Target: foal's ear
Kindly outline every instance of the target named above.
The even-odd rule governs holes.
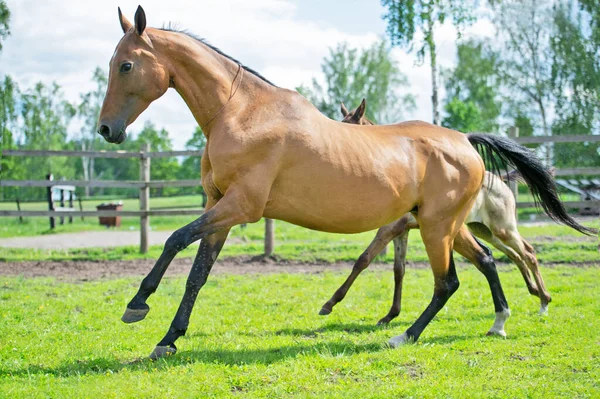
[[[341,102],[341,112],[344,118],[345,117],[349,114],[349,112],[343,102]]]
[[[122,14],[120,7],[118,7],[118,14],[121,27],[122,27],[123,33],[127,33],[133,26],[129,20]]]
[[[363,98],[359,106],[354,112],[353,117],[356,121],[360,121],[361,117],[362,119],[364,115],[366,110],[366,102],[365,98]]]
[[[142,7],[138,5],[134,18],[135,22],[135,28],[137,33],[141,36],[143,33],[146,27],[146,16],[144,11]]]

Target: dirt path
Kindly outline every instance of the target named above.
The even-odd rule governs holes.
[[[155,263],[153,259],[145,260],[115,261],[101,261],[97,262],[85,261],[35,261],[13,262],[0,262],[0,275],[9,276],[20,275],[26,277],[54,277],[66,281],[82,281],[133,276],[143,276],[147,274]],[[277,262],[270,259],[262,260],[256,260],[249,258],[237,258],[218,261],[213,268],[212,274],[253,274],[276,273],[321,273],[327,271],[349,271],[353,265],[348,262],[340,262],[331,264],[321,263],[313,264],[283,261]],[[187,275],[191,266],[192,258],[175,258],[166,273],[167,276]],[[372,264],[370,270],[391,270],[391,265],[383,264]],[[410,263],[408,267],[430,267],[425,263]]]
[[[0,238],[0,247],[24,248],[43,249],[71,249],[80,248],[101,247],[105,248],[122,246],[139,245],[140,237],[140,231],[95,231],[72,233],[50,234],[33,237],[22,237]],[[163,245],[172,232],[170,231],[151,231],[149,234],[149,245]]]

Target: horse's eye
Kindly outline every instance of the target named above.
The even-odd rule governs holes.
[[[122,73],[126,73],[130,71],[131,71],[132,67],[132,63],[128,62],[124,62],[126,63],[121,64],[120,68],[120,72]]]

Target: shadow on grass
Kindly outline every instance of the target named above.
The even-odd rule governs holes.
[[[332,356],[349,355],[367,352],[371,353],[386,350],[385,346],[381,344],[361,344],[357,345],[351,342],[338,342],[332,343],[324,342],[311,345],[297,345],[260,349],[233,349],[205,348],[193,350],[183,350],[174,355],[153,362],[145,357],[126,362],[121,361],[115,358],[99,358],[88,360],[66,362],[56,367],[47,367],[40,365],[30,365],[15,370],[0,368],[0,376],[26,377],[33,375],[51,375],[59,377],[67,377],[94,374],[101,374],[118,372],[122,370],[139,371],[148,371],[167,370],[173,367],[196,363],[233,365],[256,364],[267,365],[304,355],[321,355]]]
[[[411,324],[406,322],[398,323],[393,322],[388,325],[378,325],[374,322],[372,323],[329,323],[321,327],[312,329],[310,328],[286,328],[278,330],[274,332],[277,335],[283,335],[309,337],[314,337],[320,334],[331,332],[343,332],[355,334],[361,334],[384,330],[392,330],[397,329],[403,331],[403,328],[406,328]]]

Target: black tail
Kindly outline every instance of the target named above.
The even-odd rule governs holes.
[[[568,226],[584,234],[591,235],[597,234],[597,230],[583,226],[569,216],[558,196],[556,187],[551,172],[547,170],[538,158],[527,148],[522,146],[510,139],[494,135],[474,133],[468,135],[468,140],[479,152],[486,163],[490,166],[493,173],[500,173],[500,164],[509,165],[517,169],[530,189],[534,197],[536,204],[540,205],[548,216],[555,221]]]

